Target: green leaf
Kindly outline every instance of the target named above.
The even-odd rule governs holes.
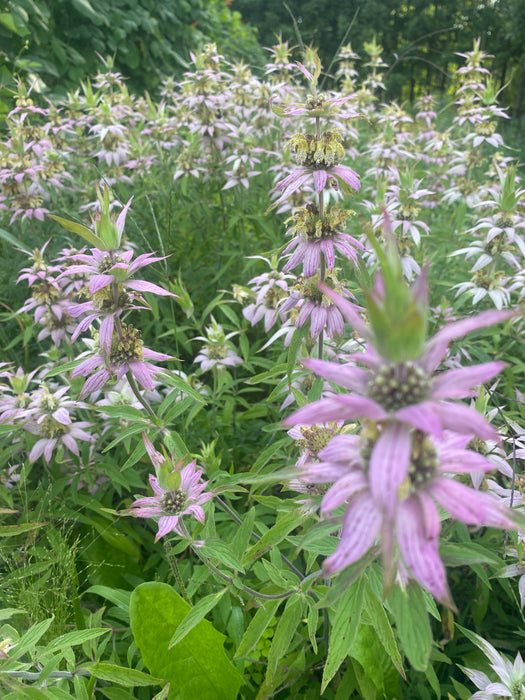
[[[24,244],[17,238],[10,233],[4,230],[5,229],[0,229],[0,237],[13,246],[22,250],[30,256],[30,252],[24,248]]]
[[[21,614],[26,613],[26,611],[22,609],[10,608],[3,608],[5,609],[0,609],[0,621],[3,620],[8,619],[16,614]]]
[[[423,594],[419,585],[411,581],[404,592],[399,586],[394,587],[388,597],[388,603],[393,613],[402,647],[408,659],[415,670],[424,671],[428,663],[432,646],[432,633]]]
[[[321,692],[322,694],[349,653],[356,636],[362,613],[365,584],[365,579],[363,575],[350,586],[340,600],[333,621],[330,636],[328,655],[323,673]]]
[[[369,582],[367,581],[365,589],[365,606],[371,623],[383,647],[397,670],[402,677],[406,679],[402,662],[402,658],[395,639],[394,633],[383,605],[373,592]],[[357,657],[360,662],[362,660]]]
[[[199,549],[204,555],[210,558],[215,558],[228,567],[234,570],[244,573],[244,569],[241,563],[232,550],[231,544],[227,544],[218,538],[208,538],[205,542]]]
[[[361,624],[350,653],[351,657],[357,660],[363,669],[368,679],[372,681],[377,690],[382,694],[378,697],[398,697],[399,675],[391,662],[372,627],[366,624]]]
[[[250,622],[242,638],[234,657],[236,659],[247,657],[251,651],[257,644],[270,623],[273,619],[278,608],[284,600],[270,600],[264,602],[264,607],[259,608]]]
[[[59,375],[63,373],[68,372],[76,367],[84,361],[84,358],[73,360],[73,361],[61,364],[57,366],[45,373],[44,378],[47,379]]]
[[[78,234],[87,241],[90,245],[103,251],[109,250],[107,247],[101,238],[100,238],[88,228],[81,224],[76,223],[55,215],[47,215],[56,221],[69,231]]]
[[[101,22],[101,16],[103,19],[104,16],[96,12],[91,5],[88,0],[72,0],[72,3],[78,11],[80,13],[92,21],[95,25],[99,25]]]
[[[204,618],[206,614],[216,606],[228,589],[225,588],[220,591],[201,598],[197,604],[192,608],[178,627],[171,639],[168,648],[170,649],[183,640],[186,635]]]
[[[139,686],[144,687],[154,685],[162,685],[167,681],[164,679],[156,678],[135,669],[126,668],[107,663],[97,663],[87,668],[96,678],[121,685],[125,687],[134,687]]]
[[[131,626],[135,641],[141,652],[144,662],[152,674],[164,677],[171,683],[168,700],[235,700],[242,681],[242,677],[225,654],[223,647],[224,636],[215,630],[210,622],[202,620],[186,636],[181,642],[171,649],[167,648],[175,631],[191,608],[170,586],[161,583],[150,582],[139,585],[132,593],[130,603]]]
[[[114,406],[105,406],[100,410],[102,412],[110,417],[133,421],[137,420],[144,421],[144,414],[142,410],[128,405],[116,405]]]
[[[49,700],[50,695],[43,691],[31,686],[22,686],[22,684],[18,684],[18,681],[11,682],[11,687],[16,687],[16,691],[7,695],[3,696],[3,700],[21,700],[25,698],[32,700]]]
[[[150,427],[151,424],[144,417],[141,423],[137,422],[126,429],[119,435],[107,446],[106,446],[102,452],[105,453],[109,451],[119,443],[123,440],[139,432],[142,432],[146,427]]]
[[[178,375],[175,370],[165,370],[159,373],[158,378],[164,383],[177,389],[182,393],[190,396],[198,402],[206,405],[206,397],[196,389],[189,384],[187,380]],[[161,405],[164,405],[164,400]]]
[[[304,337],[308,334],[309,324],[305,323],[294,331],[288,350],[287,365],[287,374],[289,383],[291,384],[293,371],[297,365],[297,359]]]
[[[129,605],[131,593],[122,589],[110,588],[112,587],[97,584],[90,587],[85,593],[92,593],[100,596],[108,600],[121,609],[127,612],[129,611]]]
[[[268,653],[268,664],[266,676],[266,681],[270,683],[276,673],[279,660],[289,651],[291,642],[303,615],[304,603],[302,597],[297,594],[293,594],[287,601],[285,609],[277,624],[270,649]]]
[[[109,545],[131,557],[138,557],[138,551],[134,543],[123,533],[116,530],[114,524],[108,522],[93,516],[91,519],[92,524],[101,536]]]
[[[486,564],[503,565],[502,559],[485,547],[477,543],[468,541],[468,543],[443,543],[440,547],[440,555],[443,561],[446,566],[461,566],[477,564]]]
[[[11,32],[20,36],[26,36],[31,33],[28,28],[22,23],[20,21],[16,22],[12,14],[4,12],[0,14],[0,23],[7,28]]]
[[[255,521],[255,509],[253,506],[249,511],[242,516],[242,523],[237,530],[231,543],[231,548],[237,557],[241,557],[249,545]]]
[[[34,647],[49,628],[55,618],[51,617],[30,627],[28,631],[22,636],[16,645],[12,651],[11,649],[9,656],[11,660],[16,660],[23,656],[28,651]]]
[[[53,652],[60,651],[65,649],[97,638],[111,631],[109,628],[91,628],[93,629],[77,630],[65,634],[52,640],[46,647],[45,652]]]
[[[16,525],[10,525],[0,526],[0,537],[8,537],[18,535],[27,532],[35,530],[48,525],[47,521],[46,523],[24,523]]]
[[[256,560],[267,552],[274,546],[280,542],[293,530],[300,525],[305,516],[301,511],[296,510],[284,514],[278,518],[276,524],[265,533],[258,542],[249,549],[245,554],[242,560],[242,564],[247,567],[252,565]]]

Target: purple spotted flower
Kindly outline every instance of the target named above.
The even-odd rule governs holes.
[[[288,145],[294,155],[299,167],[276,184],[276,190],[281,192],[280,197],[272,203],[271,209],[275,208],[288,199],[291,195],[299,190],[313,177],[315,190],[318,194],[325,189],[330,181],[336,189],[341,185],[346,189],[353,189],[357,191],[360,189],[360,182],[359,175],[348,166],[339,164],[339,160],[344,156],[341,133],[335,129],[326,131],[320,136],[298,133],[293,136]]]
[[[102,351],[87,358],[73,370],[72,377],[83,376],[89,376],[85,383],[81,393],[81,399],[100,389],[114,376],[118,380],[130,372],[143,388],[151,390],[155,388],[153,379],[160,370],[145,360],[164,361],[172,358],[171,356],[145,348],[141,339],[141,332],[129,324],[121,324],[120,334],[114,331],[108,356],[103,355]]]
[[[350,392],[323,399],[301,409],[284,422],[288,424],[301,423],[308,424],[315,413],[315,423],[343,420],[367,419],[380,422],[396,421],[439,437],[446,428],[458,433],[475,435],[483,440],[499,440],[497,432],[475,409],[454,400],[475,396],[473,388],[490,380],[506,366],[503,362],[493,361],[474,366],[435,373],[447,353],[449,343],[469,333],[512,317],[513,312],[486,311],[478,315],[447,324],[432,338],[426,341],[421,357],[410,361],[392,362],[384,358],[369,341],[364,351],[347,355],[344,363],[312,359],[303,360],[303,364],[320,376],[337,384]],[[324,285],[320,285],[324,294],[330,297],[349,323],[365,338],[370,338],[370,330],[359,315],[355,306]],[[406,474],[399,474],[399,481],[403,480]]]
[[[326,514],[346,503],[341,542],[325,564],[326,573],[333,573],[357,561],[380,541],[387,583],[397,571],[401,579],[416,578],[439,600],[451,605],[444,567],[437,552],[440,521],[437,504],[462,523],[512,528],[516,517],[496,499],[474,490],[451,478],[454,473],[480,473],[495,467],[481,454],[464,449],[474,436],[483,440],[498,440],[498,434],[486,420],[471,407],[455,400],[475,396],[474,387],[492,379],[506,365],[496,361],[465,368],[455,368],[436,373],[447,352],[449,343],[471,332],[511,317],[513,312],[487,311],[477,316],[446,324],[434,337],[425,341],[426,280],[424,275],[411,287],[398,288],[397,307],[392,306],[392,294],[387,294],[380,277],[374,289],[368,292],[367,309],[373,320],[372,329],[366,325],[355,306],[324,285],[318,285],[366,342],[363,352],[346,355],[343,362],[311,359],[303,361],[306,367],[349,392],[321,399],[298,410],[284,421],[285,425],[308,425],[338,421],[361,421],[360,435],[338,435],[318,454],[322,462],[305,465],[302,478],[310,483],[333,483],[323,499],[322,510]],[[405,330],[400,334],[395,323],[403,323]]]
[[[295,327],[300,328],[310,320],[310,334],[313,339],[317,339],[323,330],[329,338],[338,339],[343,335],[344,327],[343,317],[337,305],[325,290],[333,291],[329,286],[319,284],[319,274],[306,278],[299,276],[288,298],[280,307],[281,311],[286,312],[293,310],[298,312],[295,318]],[[335,273],[327,273],[325,280],[337,287],[342,293],[354,297],[336,278]]]
[[[364,245],[350,235],[341,231],[344,226],[347,218],[352,212],[334,207],[330,208],[327,213],[321,215],[315,204],[308,204],[304,207],[297,209],[289,220],[294,222],[286,234],[294,237],[283,252],[283,255],[293,252],[283,268],[284,273],[288,272],[301,263],[303,264],[303,276],[308,277],[314,276],[320,268],[323,256],[329,271],[333,270],[335,263],[335,249],[355,265],[358,259],[358,251],[364,251]]]
[[[166,488],[161,487],[158,476],[150,475],[149,481],[155,495],[138,499],[131,505],[129,514],[135,517],[147,518],[151,517],[158,518],[158,531],[154,542],[173,531],[182,536],[186,534],[182,526],[181,519],[183,515],[192,515],[203,524],[205,516],[202,506],[214,495],[210,492],[204,492],[208,482],[200,480],[203,472],[197,468],[195,460],[183,467],[181,463],[173,464],[170,460],[169,465],[174,467],[170,474],[166,474]],[[159,474],[166,470],[167,460],[162,454],[155,450],[150,440],[143,434],[144,443],[152,463]]]
[[[485,492],[479,492],[454,479],[454,474],[469,474],[492,470],[495,466],[482,455],[466,449],[471,437],[446,431],[441,438],[434,438],[400,423],[387,423],[382,426],[371,422],[359,435],[341,435],[334,437],[317,457],[323,461],[306,463],[301,472],[301,480],[314,484],[332,484],[322,499],[321,514],[329,517],[336,509],[346,503],[341,538],[335,552],[324,561],[324,573],[331,575],[357,561],[380,540],[384,564],[389,572],[398,572],[401,579],[416,578],[439,600],[450,606],[445,569],[438,552],[438,538],[441,528],[438,506],[442,507],[450,516],[470,525],[515,528],[513,513],[496,498]],[[378,487],[393,496],[395,507],[391,513],[384,509],[381,492],[378,499]],[[393,474],[396,460],[404,462],[407,468],[402,482],[398,484]],[[381,438],[383,443],[381,451],[374,449]]]
[[[164,257],[153,257],[154,253],[147,253],[140,255],[132,261],[134,251],[130,250],[120,252],[114,251],[102,251],[94,247],[89,253],[80,253],[72,256],[73,260],[78,261],[79,264],[70,265],[63,274],[68,276],[80,274],[88,275],[88,291],[92,295],[114,282],[140,293],[149,292],[160,295],[170,295],[171,293],[155,284],[142,280],[137,280],[133,278],[137,271],[145,266],[164,259]]]

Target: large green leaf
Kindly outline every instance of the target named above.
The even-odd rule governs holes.
[[[383,605],[374,593],[368,581],[365,590],[365,603],[370,621],[376,633],[379,640],[394,666],[402,677],[405,678],[401,655],[398,649],[394,634]],[[354,656],[360,661],[360,657]]]
[[[135,642],[140,650],[145,664],[153,675],[168,680],[170,684],[169,700],[235,700],[242,682],[241,676],[226,655],[223,648],[224,636],[217,631],[209,621],[201,620],[182,640],[169,650],[169,644],[177,628],[192,608],[168,584],[149,582],[140,585],[133,591],[130,601],[130,619]]]

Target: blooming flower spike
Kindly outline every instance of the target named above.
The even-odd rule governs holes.
[[[137,517],[147,518],[151,517],[158,518],[158,531],[154,542],[173,531],[182,536],[186,535],[185,529],[182,524],[182,516],[191,515],[203,524],[205,516],[202,505],[212,498],[212,492],[203,492],[208,481],[201,482],[202,469],[197,469],[195,460],[182,467],[182,463],[174,463],[155,450],[150,440],[143,433],[143,438],[146,449],[155,468],[158,476],[150,475],[149,479],[154,495],[138,499],[132,504],[128,514]],[[168,471],[168,465],[174,467],[172,471]]]

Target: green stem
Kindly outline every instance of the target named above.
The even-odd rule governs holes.
[[[263,594],[237,581],[225,574],[212,564],[210,560],[199,551],[199,548],[192,543],[190,545],[192,550],[207,568],[230,585],[240,589],[253,597],[265,600],[277,600],[284,599],[291,596],[292,594],[300,592],[300,587],[307,581],[314,577],[318,577],[322,575],[322,570],[313,573],[302,579],[298,587],[280,594]],[[179,519],[179,523],[181,530],[181,534],[191,540],[191,538],[184,524]]]
[[[157,422],[157,417],[150,405],[147,401],[142,395],[139,390],[134,376],[131,370],[126,373],[126,377],[129,383],[131,389],[133,393],[145,409],[150,416]]]
[[[242,525],[243,522],[241,518],[234,509],[221,498],[215,495],[214,499],[221,507],[226,512],[227,512],[238,525]],[[303,579],[304,574],[287,558],[284,554],[280,553],[281,560],[289,567],[292,572],[296,574],[299,578]],[[261,541],[261,537],[251,530],[250,536],[257,541]]]
[[[183,599],[190,605],[192,605],[191,599],[189,597],[179,569],[177,561],[175,556],[173,553],[171,545],[168,541],[164,541],[164,549],[173,575],[178,585],[182,595]]]
[[[77,676],[83,676],[88,677],[92,676],[91,672],[87,669],[79,669],[75,672],[61,671],[53,671],[46,675],[46,678],[71,679]],[[32,681],[39,681],[42,672],[34,672],[15,670],[1,670],[0,674],[5,674],[11,677]]]

